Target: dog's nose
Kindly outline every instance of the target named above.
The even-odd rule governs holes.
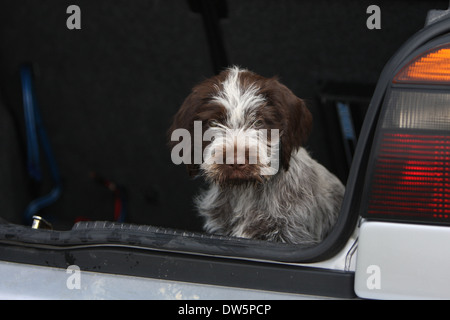
[[[237,150],[236,145],[233,153],[227,155],[227,151],[224,147],[223,154],[223,158],[224,162],[223,163],[233,170],[241,170],[249,165],[249,153],[248,148],[245,149],[245,153],[240,154]]]
[[[245,163],[234,163],[230,164],[226,164],[233,169],[242,169],[246,167],[248,165]]]
[[[235,170],[242,169],[248,165],[249,161],[247,157],[245,157],[237,156],[235,153],[234,157],[232,156],[227,157],[224,159],[225,161],[224,163],[230,168]]]

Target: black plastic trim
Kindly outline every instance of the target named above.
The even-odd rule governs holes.
[[[150,226],[98,221],[100,222],[81,222],[76,224],[72,230],[64,231],[32,229],[28,227],[14,224],[0,224],[0,242],[34,245],[58,246],[63,247],[93,245],[117,245],[169,252],[181,252],[193,254],[213,255],[227,257],[243,257],[253,259],[261,259],[268,260],[268,252],[272,260],[276,254],[275,261],[296,262],[292,255],[292,245],[256,240],[190,232]]]
[[[60,268],[66,268],[70,265],[77,265],[83,271],[88,271],[160,279],[261,290],[310,295],[343,298],[355,298],[354,287],[354,273],[316,268],[232,259],[152,251],[144,250],[140,248],[102,245],[89,245],[74,247],[53,247],[10,244],[3,242],[0,246],[0,260]]]

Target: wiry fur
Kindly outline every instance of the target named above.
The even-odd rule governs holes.
[[[187,164],[188,171],[192,176],[203,175],[209,183],[209,188],[201,193],[195,200],[199,212],[205,219],[204,227],[207,232],[232,236],[290,243],[315,244],[321,241],[329,232],[335,223],[338,215],[345,188],[338,179],[321,165],[311,158],[303,146],[311,128],[312,120],[311,115],[302,100],[298,98],[275,78],[267,79],[244,69],[233,67],[195,87],[176,115],[169,133],[178,128],[193,129],[192,122],[201,120],[203,128],[224,134],[210,143],[204,143],[202,149],[206,158],[201,165]],[[279,159],[271,160],[270,165],[275,161],[278,172],[274,174],[260,170],[269,166],[264,152],[258,155],[256,163],[249,162],[248,150],[240,155],[245,160],[239,159],[236,152],[231,157],[231,163],[244,163],[240,166],[230,164],[225,146],[236,147],[241,141],[265,150],[279,152]],[[281,139],[274,141],[269,137],[260,138],[258,129],[279,129]],[[221,157],[225,160],[223,164],[209,162],[216,157]],[[214,148],[221,150],[222,145],[225,153],[209,152]]]
[[[210,188],[197,197],[195,202],[200,213],[206,220],[204,227],[207,232],[232,236],[291,243],[314,244],[320,242],[328,233],[336,221],[345,189],[338,179],[310,157],[304,148],[300,148],[291,158],[289,170],[280,172],[265,183],[254,185],[241,185],[225,187],[215,184],[211,184]]]

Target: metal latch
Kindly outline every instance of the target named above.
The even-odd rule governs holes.
[[[35,215],[31,217],[33,219],[31,228],[34,229],[48,229],[52,230],[53,229],[52,224],[47,221],[43,218],[39,216]]]

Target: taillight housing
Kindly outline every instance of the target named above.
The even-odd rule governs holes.
[[[411,57],[396,72],[386,93],[379,117],[367,171],[369,182],[366,186],[364,204],[365,217],[384,220],[396,220],[413,222],[442,223],[450,223],[450,42],[423,49]]]

